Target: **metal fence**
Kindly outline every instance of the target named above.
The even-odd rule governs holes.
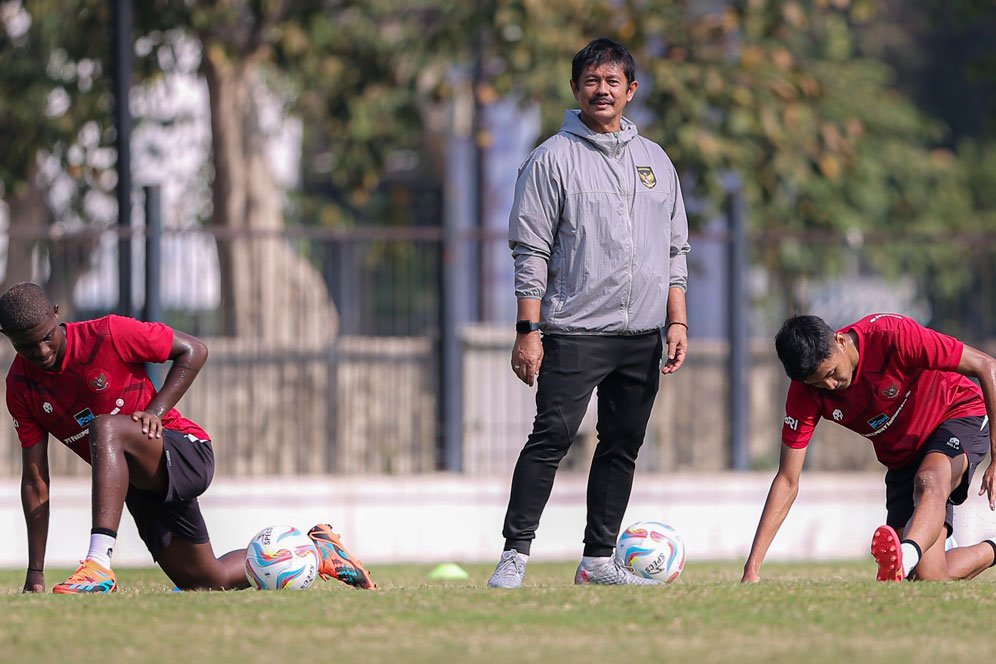
[[[507,363],[514,335],[509,320],[469,322],[451,335],[444,334],[446,239],[438,227],[355,230],[302,229],[251,234],[196,228],[163,234],[157,291],[163,321],[206,340],[210,350],[208,365],[180,404],[183,413],[202,424],[215,440],[220,475],[408,474],[444,470],[447,443],[460,445],[463,473],[507,475],[531,426],[534,393],[511,376]],[[753,236],[748,243],[754,267],[748,272],[752,338],[749,355],[747,439],[751,467],[769,467],[776,462],[785,380],[770,347],[771,334],[790,306],[781,292],[806,301],[808,307],[837,324],[876,310],[899,310],[989,350],[996,331],[996,291],[992,280],[995,238],[949,239],[940,258],[924,261],[923,238],[860,245],[821,237],[820,251],[835,257],[831,265],[808,264],[792,289],[779,287],[782,276],[760,267],[771,246],[800,239]],[[691,352],[685,369],[664,380],[640,463],[648,471],[719,470],[730,467],[728,408],[726,235],[722,231],[694,234],[690,284]],[[114,230],[8,237],[8,252],[31,252],[32,274],[6,275],[7,284],[28,278],[44,284],[68,320],[88,318],[118,310],[117,245],[124,237],[132,243],[134,299],[128,312],[141,317],[145,304],[146,237]],[[867,442],[834,426],[820,426],[810,466],[825,469],[871,468],[875,464]],[[19,474],[19,453],[12,426],[0,428],[0,477]],[[459,441],[446,441],[443,410],[450,390],[460,392]],[[595,434],[589,417],[565,466],[584,469]],[[504,238],[471,234],[458,239],[476,256],[503,252]],[[86,474],[86,468],[53,442],[52,463],[54,474]],[[459,384],[443,381],[443,343],[459,344]],[[0,366],[9,367],[11,347],[0,347]],[[463,275],[479,289],[481,275]],[[498,284],[512,300],[512,284]],[[913,265],[927,265],[928,272],[913,272]]]

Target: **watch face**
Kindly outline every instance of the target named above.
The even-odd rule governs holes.
[[[516,332],[526,334],[535,331],[539,329],[539,323],[531,321],[525,320],[521,320],[516,322]]]

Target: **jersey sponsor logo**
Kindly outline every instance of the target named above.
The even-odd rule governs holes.
[[[839,409],[835,409],[832,414],[832,416],[835,421],[840,422],[843,418],[843,414],[841,410]]]
[[[96,418],[92,411],[88,408],[87,408],[74,415],[74,417],[77,422],[81,427],[85,427]]]
[[[64,440],[64,444],[69,445],[81,439],[88,434],[88,427],[80,432],[69,437]]]
[[[873,430],[877,429],[889,421],[889,416],[883,413],[867,421],[869,425]]]
[[[654,172],[650,166],[637,166],[636,169],[640,179],[644,186],[650,189],[654,188],[656,186],[657,182]]]
[[[867,422],[872,429],[871,433],[861,434],[867,438],[872,438],[887,430],[896,419],[904,407],[913,390],[908,390],[903,399],[896,409],[895,413],[891,417],[884,413],[880,414]]]
[[[87,373],[87,383],[91,390],[95,392],[101,392],[107,389],[110,383],[109,379],[105,371],[98,369],[94,369]]]
[[[881,318],[889,317],[894,318],[901,319],[905,319],[905,316],[889,313],[885,313],[883,314],[879,314],[873,317],[869,321],[869,323],[874,323]]]
[[[887,399],[891,399],[896,397],[899,391],[899,384],[894,380],[888,384],[884,384],[878,389],[881,396]]]
[[[42,407],[44,412],[50,415],[53,411],[53,407],[51,403],[46,401],[47,402],[44,402]]]
[[[952,437],[947,441],[946,445],[951,448],[956,450],[960,449],[960,439],[956,437]]]
[[[798,419],[792,417],[787,414],[784,419],[784,424],[794,431],[798,430],[798,426],[799,422]]]

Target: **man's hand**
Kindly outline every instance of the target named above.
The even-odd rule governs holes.
[[[528,385],[532,386],[541,366],[543,355],[542,341],[538,331],[525,334],[517,334],[511,356],[511,366],[517,377]]]
[[[686,326],[676,323],[667,326],[666,335],[666,350],[667,356],[661,367],[661,373],[666,375],[674,373],[681,367],[685,359],[688,347],[687,330]]]
[[[136,411],[131,415],[131,419],[136,422],[140,422],[142,426],[142,432],[150,439],[154,439],[161,438],[163,427],[160,418],[154,414],[143,411]]]
[[[979,493],[979,495],[988,494],[990,509],[996,511],[996,460],[990,461],[990,463],[983,476]]]
[[[26,574],[23,590],[22,593],[41,593],[45,592],[45,586],[44,571],[28,570]]]

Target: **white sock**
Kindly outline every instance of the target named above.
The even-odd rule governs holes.
[[[603,565],[611,561],[612,557],[610,556],[582,556],[582,564],[587,568],[591,569],[597,566]]]
[[[920,560],[920,556],[916,546],[911,541],[903,541],[901,544],[903,571],[904,578],[908,577],[910,573]]]
[[[89,560],[93,560],[109,569],[111,568],[111,559],[116,541],[116,538],[105,534],[91,534],[90,539],[89,551],[86,557]]]
[[[530,555],[523,554],[514,549],[513,549],[503,552],[503,557],[504,559],[506,553],[511,553],[509,552],[514,551],[523,562],[528,562],[529,556]]]

